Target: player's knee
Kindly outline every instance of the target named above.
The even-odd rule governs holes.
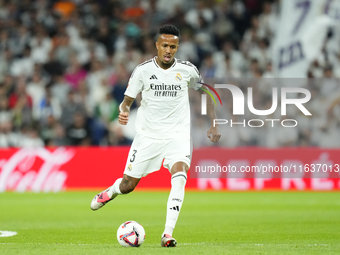
[[[170,173],[171,171],[172,176],[173,175],[177,173],[182,172],[187,173],[189,169],[188,165],[186,163],[182,162],[176,162],[172,167]]]

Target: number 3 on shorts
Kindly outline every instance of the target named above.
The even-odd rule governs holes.
[[[133,150],[133,152],[132,156],[130,160],[131,163],[134,162],[136,155],[135,155],[137,152],[137,150]]]

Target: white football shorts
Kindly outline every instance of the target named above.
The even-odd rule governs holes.
[[[181,137],[168,139],[155,139],[147,137],[137,133],[132,143],[126,163],[124,174],[136,178],[140,178],[160,169],[163,161],[163,166],[170,171],[173,165],[177,162],[185,162],[190,168],[192,149],[191,137],[185,138]]]

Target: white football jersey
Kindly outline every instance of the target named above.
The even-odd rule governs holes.
[[[160,67],[156,61],[156,56],[154,58],[144,62],[136,67],[132,74],[127,88],[125,94],[131,98],[135,98],[139,92],[142,92],[142,99],[140,108],[138,110],[136,122],[136,132],[149,137],[157,139],[163,139],[177,137],[186,137],[190,136],[190,113],[188,88],[193,88],[197,90],[202,85],[197,82],[203,82],[198,70],[194,65],[187,61],[183,61],[175,58],[173,65],[169,68],[165,70]]]

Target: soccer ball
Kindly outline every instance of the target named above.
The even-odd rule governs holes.
[[[120,244],[124,247],[138,247],[144,242],[145,238],[145,231],[143,227],[138,223],[134,221],[127,221],[122,224],[119,227],[117,231],[117,239]]]

